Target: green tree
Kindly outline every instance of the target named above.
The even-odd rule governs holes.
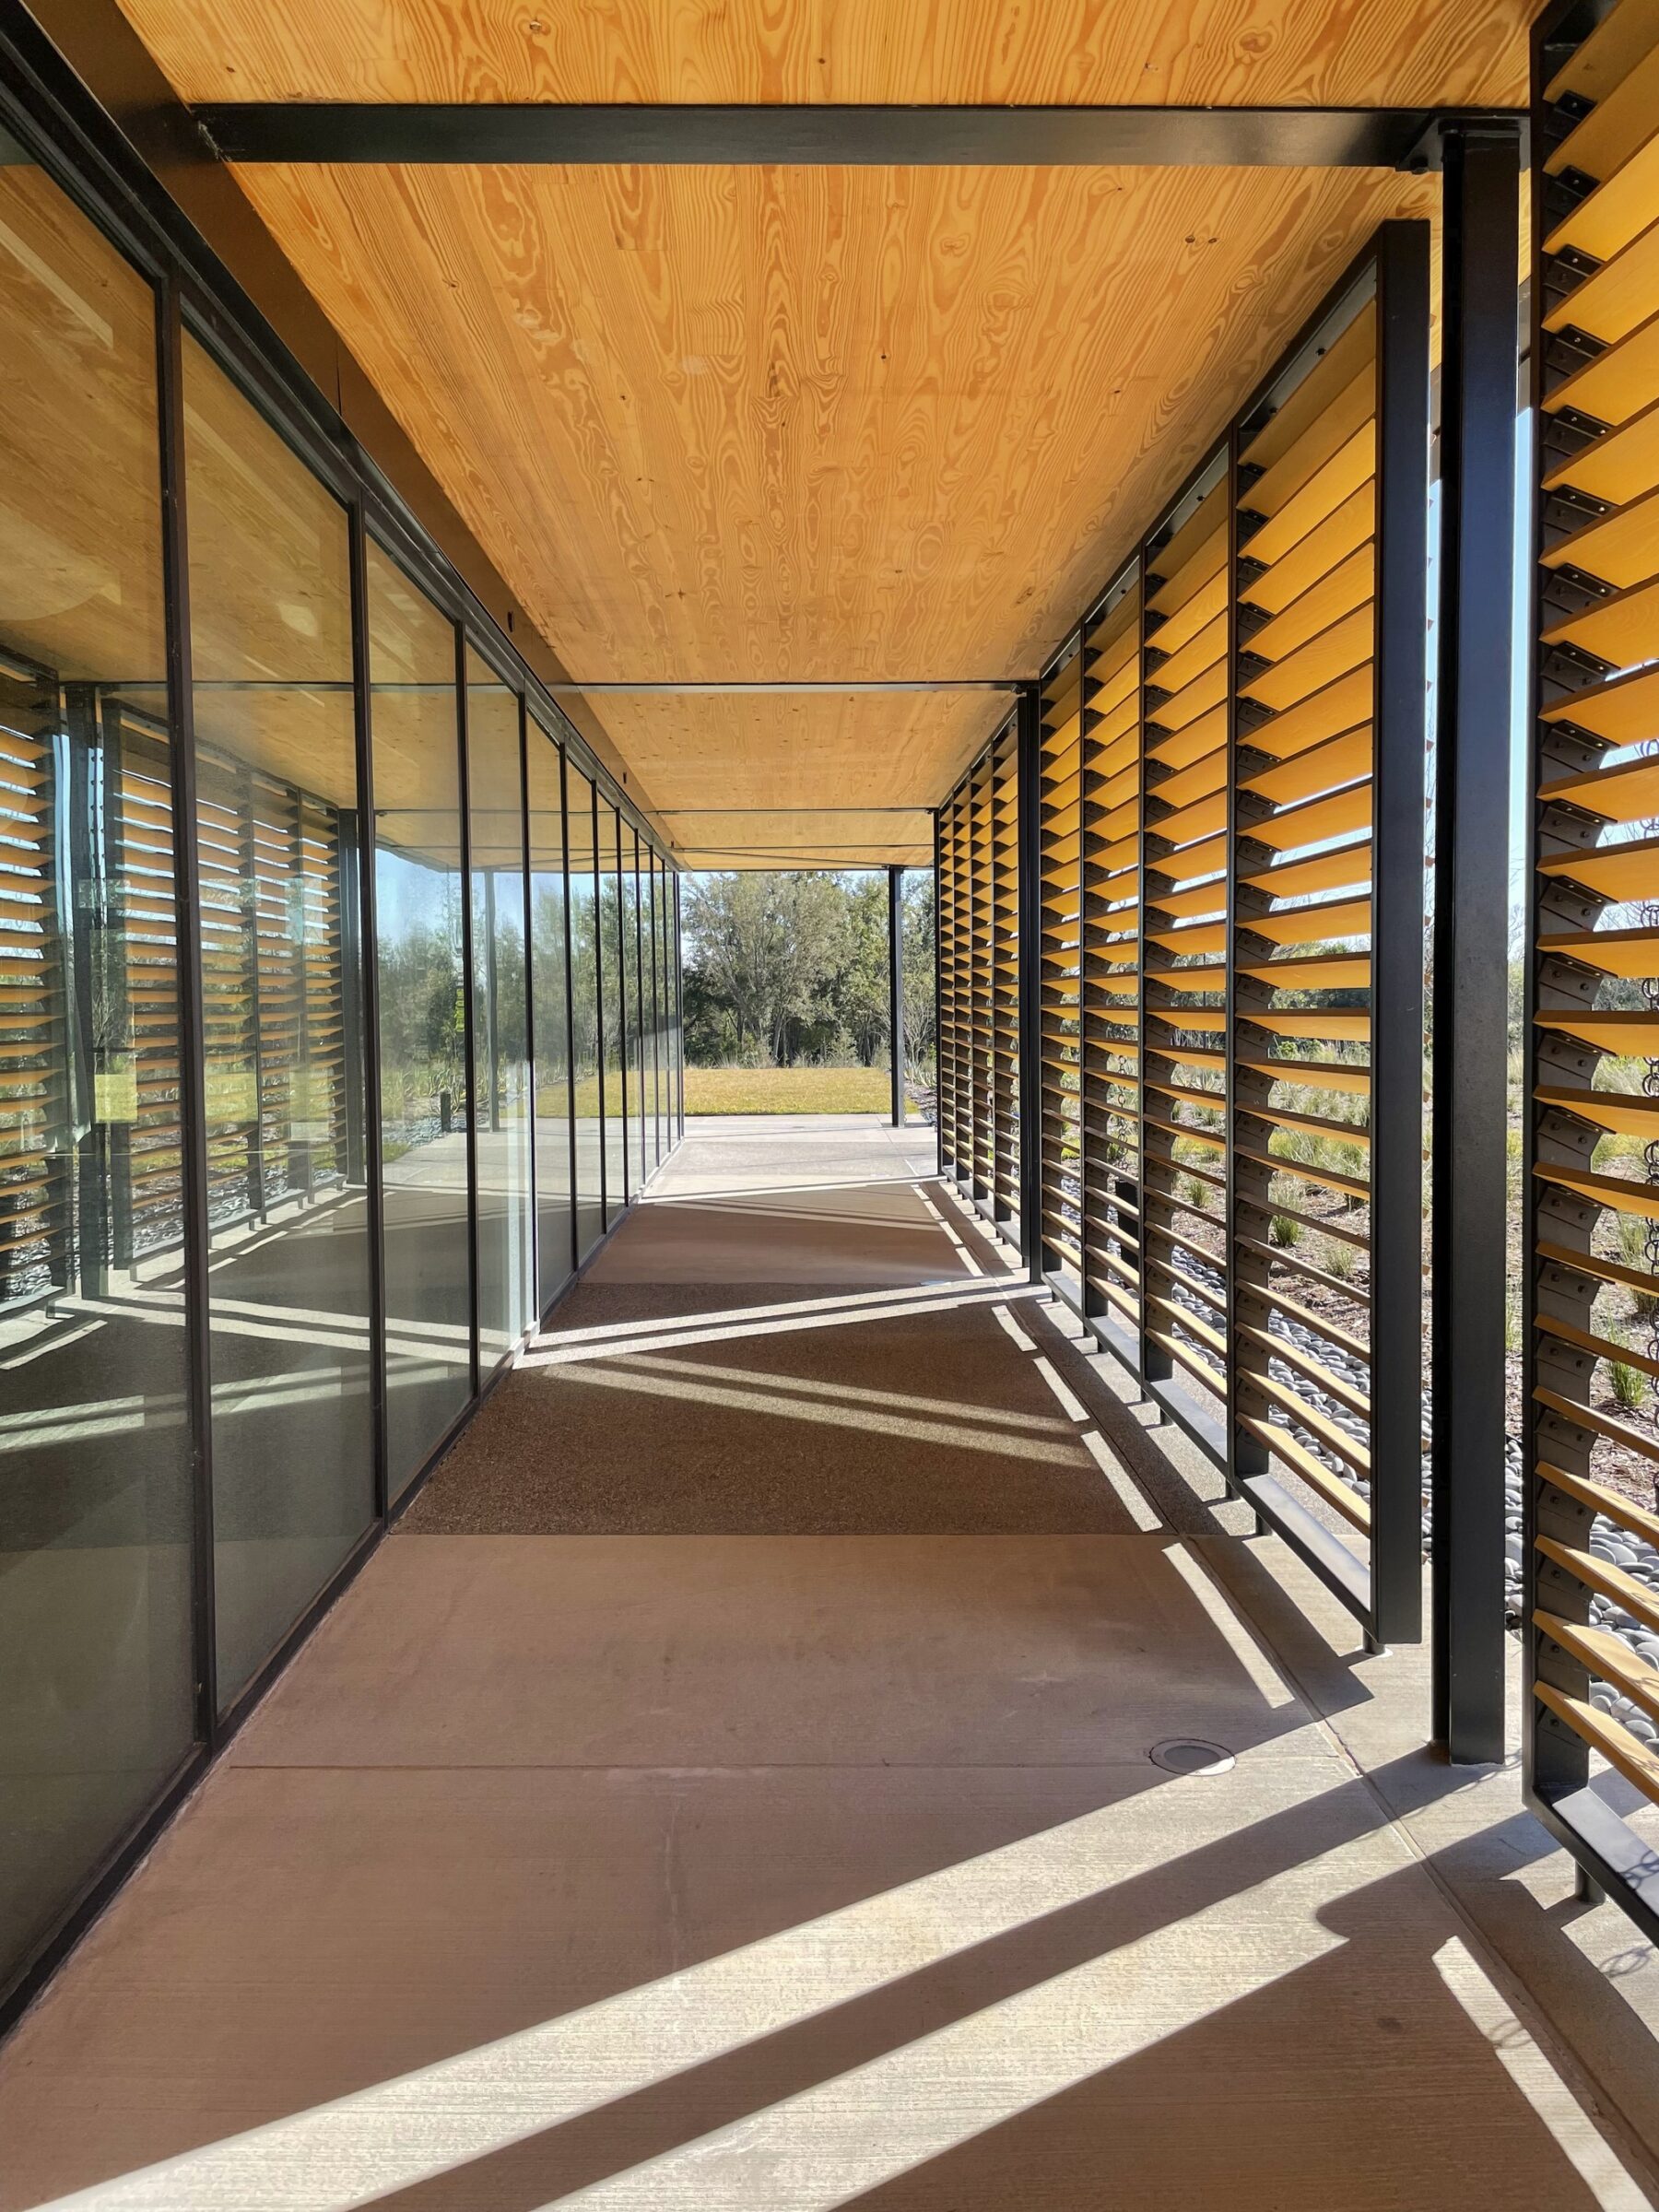
[[[890,1020],[888,959],[888,892],[885,876],[865,875],[854,877],[846,888],[846,943],[841,965],[830,984],[830,996],[855,1054],[864,1065],[873,1065],[888,1043]]]
[[[810,1043],[832,1042],[837,1021],[831,986],[844,959],[848,932],[845,888],[840,877],[825,872],[778,873],[745,870],[690,878],[681,900],[688,1006],[696,975],[698,991],[730,1010],[739,1054],[756,1051],[780,1065],[791,1065]]]

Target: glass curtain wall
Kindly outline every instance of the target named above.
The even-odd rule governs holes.
[[[568,862],[571,910],[571,1058],[574,1124],[578,1257],[584,1261],[605,1231],[605,1154],[601,1055],[601,985],[602,958],[594,788],[588,778],[567,758],[566,772]]]
[[[527,730],[526,774],[530,899],[532,1029],[534,1065],[538,1311],[544,1312],[570,1277],[574,1265],[571,1146],[572,1095],[569,1028],[567,938],[569,930],[560,747],[534,720]]]
[[[365,1099],[359,810],[347,513],[194,341],[185,340],[183,379],[198,873],[200,883],[209,1229],[215,1601],[219,1704],[229,1705],[367,1531],[375,1513],[370,1337],[371,1278],[363,1135]]]
[[[520,668],[498,638],[509,680],[466,652],[463,715],[461,589],[435,554],[418,585],[365,526],[403,527],[336,453],[326,483],[191,331],[161,321],[158,290],[18,147],[0,167],[0,2006],[6,2003],[172,1790],[186,1784],[268,1667],[474,1403],[479,1382],[569,1277],[573,1245],[589,1252],[606,1226],[606,1135],[613,1133],[609,1218],[630,1189],[623,1135],[623,919],[618,810],[537,727],[527,792]],[[168,594],[165,529],[172,527],[183,591]],[[200,914],[194,941],[180,935],[194,870]],[[201,1034],[182,1018],[199,974]]]
[[[602,1030],[606,1223],[620,1218],[630,1190],[627,1136],[628,1087],[626,1069],[627,1005],[625,956],[628,915],[619,865],[619,832],[617,808],[601,800],[598,806],[600,884]]]
[[[180,998],[174,896],[173,731],[167,717],[154,295],[35,170],[0,168],[0,1987],[46,1935],[73,1893],[190,1755],[194,1738],[192,1574],[193,1497],[182,1263]]]
[[[454,627],[371,540],[367,563],[374,823],[383,1272],[386,1302],[385,1447],[388,1496],[398,1499],[472,1395],[472,1271],[466,1093],[466,997],[463,929],[462,799]]]
[[[476,1165],[478,1359],[480,1378],[486,1380],[535,1318],[524,843],[520,703],[517,694],[469,648],[466,653],[466,743],[468,769],[472,970],[472,1074],[470,1105]]]
[[[652,962],[653,1061],[653,1158],[659,1164],[665,1151],[665,1112],[666,1098],[666,1038],[665,1017],[666,998],[664,959],[665,913],[664,872],[658,855],[648,850],[652,895]]]
[[[642,1078],[640,977],[640,912],[635,831],[629,822],[618,820],[618,841],[626,1083],[625,1112],[627,1118],[628,1168],[630,1195],[644,1180],[642,1144],[644,1084]]]

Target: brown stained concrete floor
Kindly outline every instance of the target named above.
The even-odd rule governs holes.
[[[1229,1532],[1232,1511],[1011,1274],[993,1245],[877,1124],[818,1131],[819,1154],[866,1174],[814,1176],[799,1129],[689,1145],[407,1516],[0,2054],[0,2209],[65,2202],[167,2212],[334,2212],[370,2202],[430,2212],[533,2212],[551,2205],[727,2212],[1314,2208],[1638,2207],[1654,2092],[1637,2063],[1643,1978],[1609,1957],[1611,1913],[1575,1914],[1565,1873],[1490,1775],[1452,1777],[1414,1753],[1410,1667],[1365,1658],[1276,1546]],[[1224,1773],[1172,1775],[1147,1754],[1186,1735],[1236,1755]],[[614,1475],[612,1522],[591,1477],[559,1483],[559,1438],[574,1434]]]

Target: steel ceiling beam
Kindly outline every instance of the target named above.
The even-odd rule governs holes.
[[[1469,111],[1224,107],[808,104],[798,105],[247,102],[197,106],[193,116],[212,150],[225,160],[244,163],[520,165],[1091,166],[1437,169],[1441,132]]]

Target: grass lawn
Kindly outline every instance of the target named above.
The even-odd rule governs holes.
[[[688,1115],[794,1113],[886,1113],[890,1108],[890,1077],[884,1068],[710,1068],[687,1065],[685,1072],[685,1110]]]

